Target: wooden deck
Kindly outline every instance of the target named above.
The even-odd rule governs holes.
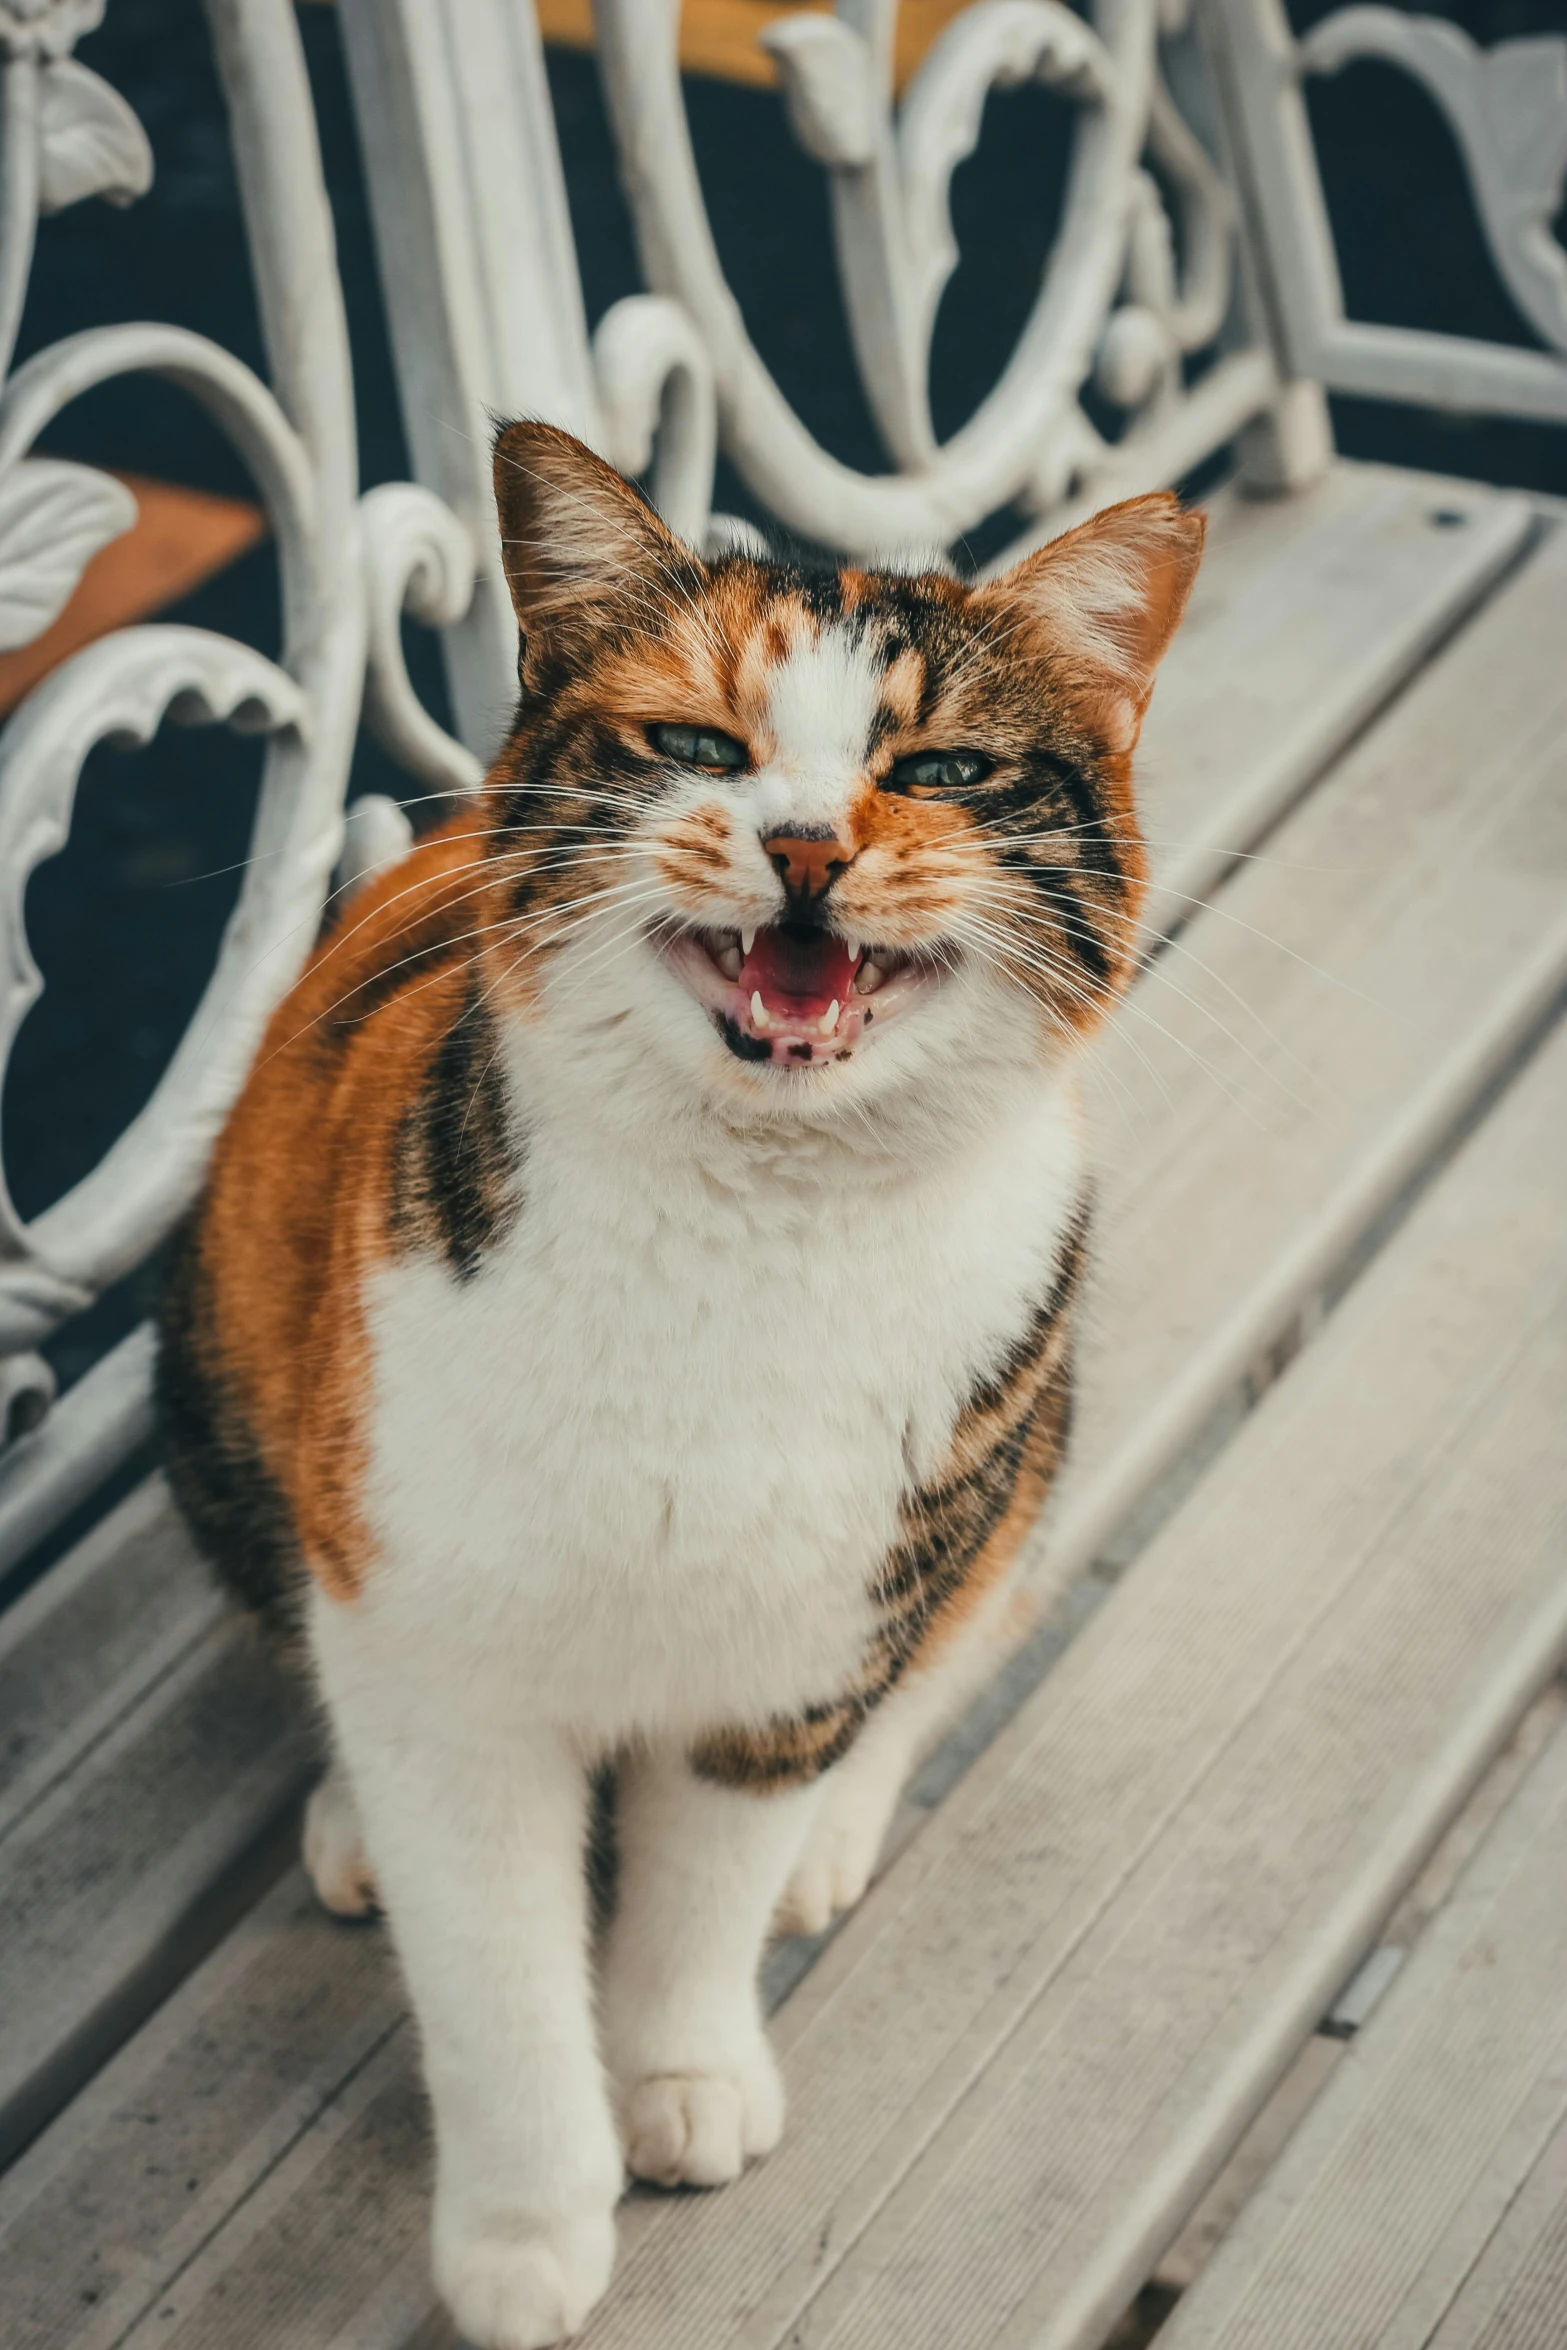
[[[618,2280],[584,2340],[624,2350],[1098,2350],[1156,2274],[1171,2350],[1545,2349],[1567,2336],[1567,1888],[1561,1862],[1567,1748],[1497,1764],[1567,1656],[1567,1030],[1567,530],[1517,495],[1347,464],[1298,499],[1252,504],[1220,492],[1198,598],[1155,697],[1141,774],[1158,875],[1152,961],[1094,1070],[1103,1183],[1081,1427],[1049,1538],[1074,1575],[1067,1601],[914,1784],[869,1897],[826,1945],[781,1944],[768,1963],[792,2112],[781,2151],[722,2195],[628,2199]],[[325,1919],[288,1855],[313,1749],[307,1712],[213,1598],[153,1479],[0,1619],[0,2202],[6,2350],[273,2344],[316,2350],[430,2350],[452,2340],[425,2273],[426,2128],[411,2035],[381,1930]],[[1431,1923],[1410,1887],[1441,1881]]]

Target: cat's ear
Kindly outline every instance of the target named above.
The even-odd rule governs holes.
[[[1092,730],[1113,753],[1129,752],[1135,745],[1158,666],[1184,611],[1200,561],[1205,533],[1205,517],[1184,509],[1168,490],[1116,504],[1027,557],[978,594],[978,600],[1024,619],[1026,638],[1048,662],[1055,682],[1067,692]]]
[[[569,626],[572,614],[624,592],[629,578],[668,579],[671,569],[689,569],[697,559],[671,533],[634,487],[580,441],[564,431],[534,420],[504,425],[493,444],[493,475],[504,567],[517,617],[525,634]]]

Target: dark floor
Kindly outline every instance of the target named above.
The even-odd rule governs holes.
[[[233,899],[255,794],[259,752],[231,735],[168,729],[144,753],[97,752],[87,765],[69,847],[34,876],[27,903],[30,938],[47,986],[18,1039],[3,1103],[5,1159],[18,1208],[31,1215],[83,1175],[149,1094],[191,1012]],[[91,201],[43,223],[19,357],[85,325],[156,316],[199,328],[265,371],[224,121],[198,0],[110,0],[107,21],[77,52],[128,97],[150,135],[158,170],[151,194],[124,213]],[[1485,255],[1449,134],[1425,97],[1393,71],[1369,63],[1312,88],[1311,101],[1351,314],[1533,344]],[[872,470],[883,462],[853,368],[833,277],[823,175],[794,146],[773,93],[691,79],[687,99],[721,253],[757,344],[805,423],[844,460]],[[979,155],[958,173],[953,204],[963,258],[941,311],[931,387],[939,431],[955,429],[995,379],[1026,313],[1049,239],[1061,170],[1063,109],[1042,91],[994,95]],[[362,477],[366,486],[408,472],[334,9],[300,9],[334,211],[355,362]],[[251,487],[219,434],[167,387],[132,377],[83,398],[49,434],[49,448],[106,465],[242,495]],[[1567,432],[1337,401],[1334,426],[1344,452],[1567,494]],[[590,320],[639,283],[591,59],[555,52],[551,76]],[[176,616],[276,650],[278,626],[274,557],[263,545],[189,599]],[[58,1371],[69,1381],[146,1309],[150,1272],[123,1287],[53,1344]],[[1434,9],[1484,42],[1567,28],[1567,0],[1476,0]],[[425,632],[409,629],[411,666],[433,709],[444,707],[438,654]],[[351,789],[399,789],[396,773],[365,743]],[[749,501],[726,467],[718,503],[744,512]],[[1296,0],[1297,25],[1327,14],[1330,0]]]

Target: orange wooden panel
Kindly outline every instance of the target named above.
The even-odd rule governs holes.
[[[774,86],[779,78],[772,58],[756,44],[759,31],[778,18],[800,12],[797,6],[778,5],[775,0],[684,0],[680,28],[680,62],[685,71],[758,86]],[[895,80],[901,89],[947,22],[958,13],[967,0],[901,0],[896,33]],[[594,44],[590,0],[537,0],[538,21],[545,41],[590,50]],[[830,13],[828,0],[802,0],[817,13]]]

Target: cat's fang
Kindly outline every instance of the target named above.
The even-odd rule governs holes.
[[[758,1031],[764,1033],[771,1029],[772,1023],[771,1017],[766,1008],[758,991],[753,990],[751,998],[750,1011],[753,1024]]]
[[[830,1005],[827,1012],[822,1015],[819,1024],[820,1033],[824,1038],[831,1037],[837,1028],[841,1006],[835,999]]]
[[[752,927],[742,927],[739,934],[741,945],[742,956],[748,958],[752,951],[756,936],[756,929]]]

